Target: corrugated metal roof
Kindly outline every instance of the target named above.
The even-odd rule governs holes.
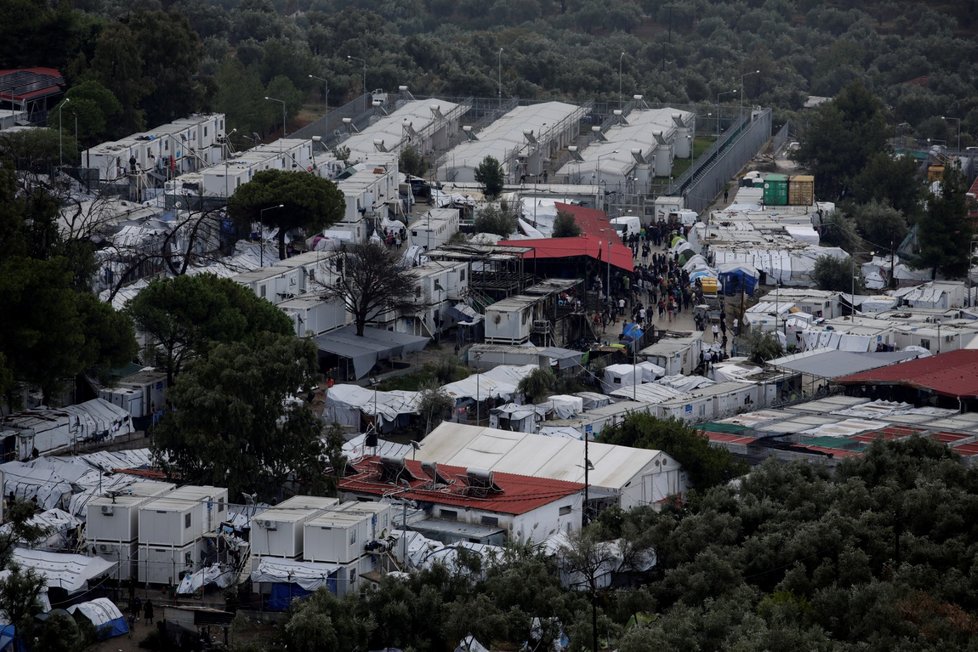
[[[379,458],[371,457],[363,460],[353,466],[359,472],[340,481],[339,488],[343,491],[381,496],[397,491],[406,499],[516,515],[526,513],[560,499],[584,490],[583,484],[546,478],[525,476],[493,470],[493,483],[500,488],[500,492],[489,492],[484,496],[479,492],[468,491],[469,486],[466,481],[467,467],[438,463],[438,475],[456,483],[446,487],[432,488],[431,478],[422,470],[422,461],[404,460],[405,465],[415,479],[401,478],[401,484],[384,483],[380,477]],[[405,491],[404,481],[409,484],[410,490]]]
[[[836,378],[836,382],[848,385],[889,384],[904,385],[932,391],[938,394],[955,397],[978,397],[978,350],[958,350],[890,366]]]

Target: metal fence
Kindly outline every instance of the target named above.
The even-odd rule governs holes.
[[[727,133],[699,158],[696,165],[675,181],[667,190],[667,195],[681,195],[685,197],[686,208],[699,212],[707,208],[722,190],[729,179],[735,176],[741,168],[759,152],[771,137],[773,116],[769,108],[743,120],[728,128]]]
[[[349,118],[352,124],[361,129],[366,126],[374,112],[371,94],[364,94],[340,107],[330,109],[324,117],[297,130],[288,136],[291,138],[308,139],[318,135],[324,142],[330,145],[346,137],[344,118]]]
[[[791,135],[791,124],[790,121],[785,123],[773,137],[772,139],[771,152],[777,152],[783,148],[788,141]]]

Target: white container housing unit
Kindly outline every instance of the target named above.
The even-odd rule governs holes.
[[[86,520],[86,537],[87,547],[96,555],[102,558],[119,564],[115,575],[117,579],[126,580],[133,576],[138,548],[138,516],[140,506],[173,490],[176,484],[151,481],[141,481],[132,484],[119,492],[97,497],[88,502]]]
[[[139,549],[138,578],[140,582],[174,584],[180,580],[180,572],[197,570],[204,547],[203,537],[206,533],[214,531],[227,516],[228,490],[220,487],[187,485],[161,497],[148,501],[139,507],[138,539]]]
[[[307,279],[305,271],[300,267],[276,266],[264,267],[232,276],[232,280],[250,289],[260,298],[265,299],[276,305],[303,294]]]
[[[303,527],[306,522],[336,505],[339,501],[334,498],[303,496],[297,496],[287,500],[272,508],[258,514],[251,520],[251,549],[253,555],[279,557],[291,559],[297,559],[303,556]]]
[[[386,503],[349,501],[341,504],[305,522],[304,527],[304,560],[309,561],[329,562],[346,565],[359,560],[366,554],[364,547],[368,542],[382,538],[390,526],[390,505]]]
[[[448,242],[459,230],[459,210],[454,208],[431,208],[409,226],[408,230],[411,245],[421,247],[427,252]]]
[[[114,181],[131,174],[133,164],[138,172],[153,171],[163,178],[212,165],[223,160],[224,152],[221,142],[225,132],[225,114],[201,114],[187,117],[119,140],[102,143],[82,152],[79,166],[96,170],[99,181]]]

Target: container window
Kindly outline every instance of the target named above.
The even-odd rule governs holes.
[[[457,512],[453,510],[440,509],[440,515],[442,519],[454,521],[457,520]]]
[[[190,528],[191,526],[191,513],[186,513],[184,519],[184,525],[185,529]]]
[[[559,509],[559,515],[561,516],[565,516],[571,514],[572,510],[572,507],[568,505],[569,506],[561,506]]]

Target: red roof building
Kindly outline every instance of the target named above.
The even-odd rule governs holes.
[[[845,385],[888,386],[900,386],[929,391],[942,396],[960,399],[978,399],[978,350],[962,349],[845,376],[837,378],[834,382]]]
[[[572,215],[582,234],[575,238],[552,238],[499,241],[500,245],[533,248],[523,258],[528,259],[552,259],[585,256],[603,262],[609,262],[616,267],[630,272],[634,270],[632,253],[629,247],[622,244],[620,237],[604,211],[570,204],[556,203],[557,210]]]
[[[64,91],[65,81],[61,73],[56,69],[40,67],[35,68],[13,69],[0,70],[0,107],[18,109],[33,113],[37,110],[43,110],[47,105],[48,99],[61,95]]]
[[[580,528],[584,486],[580,483],[494,472],[487,472],[446,465],[422,465],[421,461],[367,457],[353,464],[354,474],[339,480],[339,490],[344,493],[374,499],[393,497],[416,502],[431,518],[481,526],[492,525],[508,531],[510,537],[538,543],[558,531],[568,532]]]

